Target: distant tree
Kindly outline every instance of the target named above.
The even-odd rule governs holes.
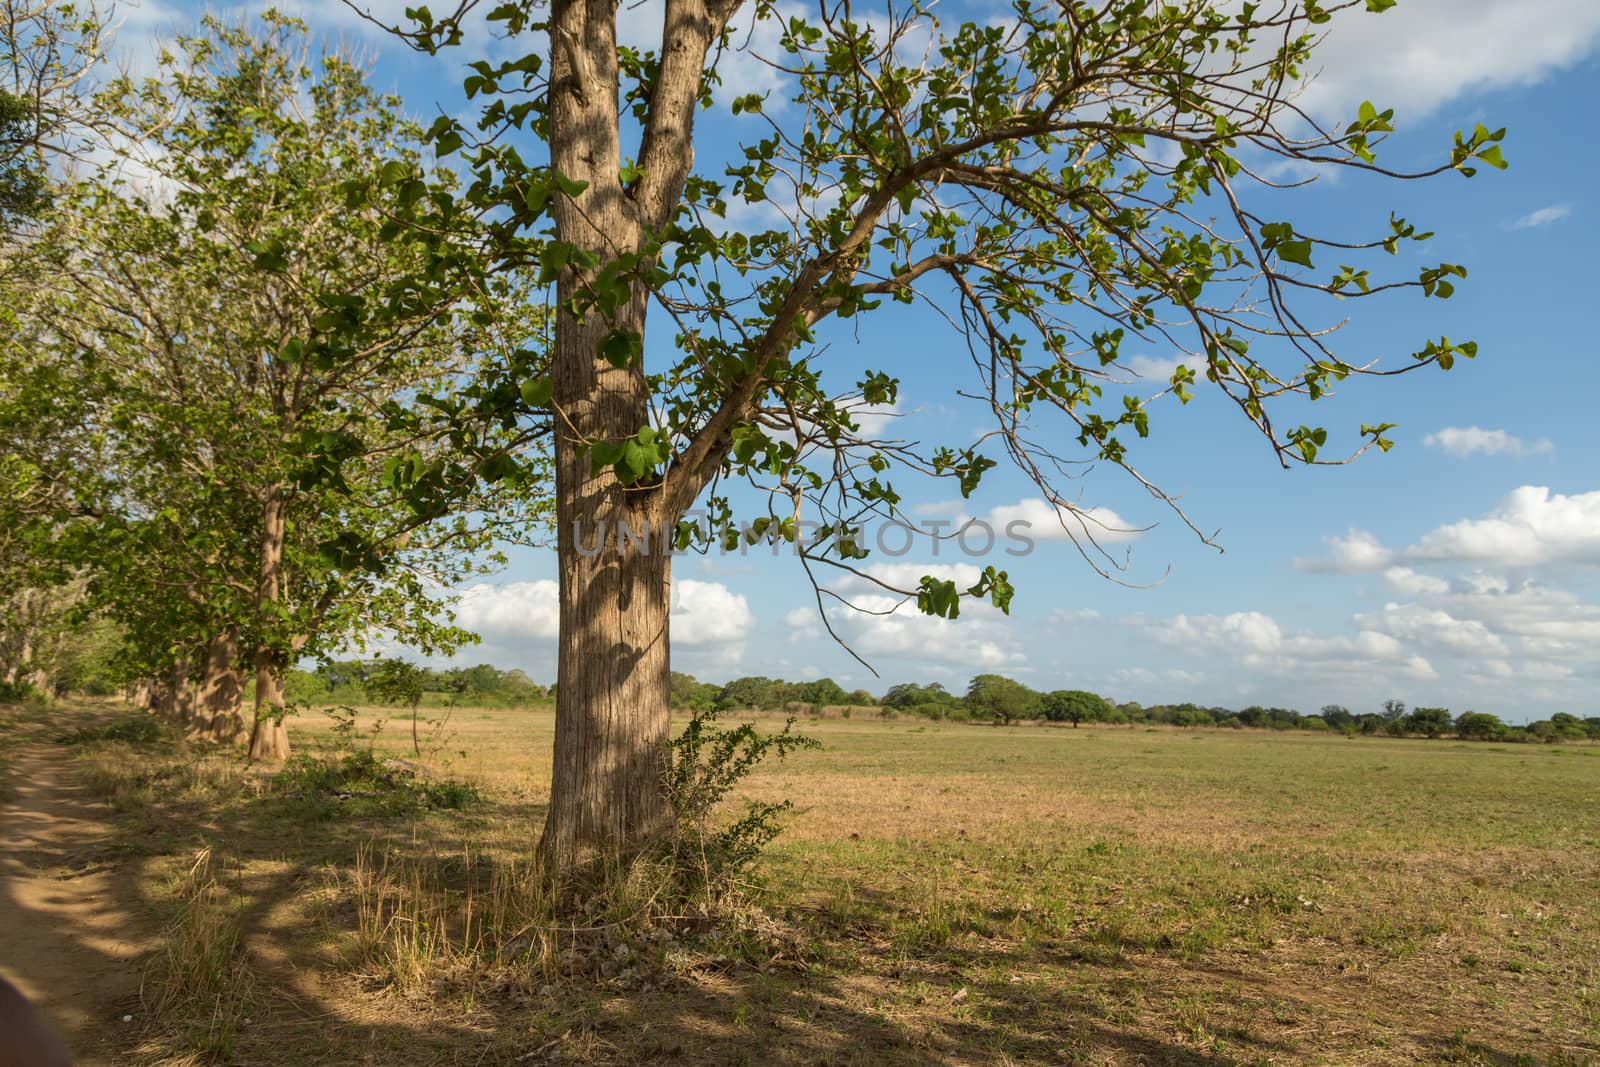
[[[1404,720],[1406,732],[1422,734],[1430,738],[1438,738],[1452,729],[1453,719],[1448,709],[1440,707],[1417,707]]]
[[[424,684],[428,672],[416,665],[401,659],[382,659],[377,662],[366,679],[365,688],[369,695],[378,702],[410,708],[414,754],[420,756],[420,743],[418,733],[419,707],[424,695]]]
[[[764,709],[778,706],[778,682],[763,676],[748,676],[732,680],[722,688],[717,703],[719,707],[727,709]]]
[[[1472,711],[1466,711],[1457,716],[1455,723],[1455,731],[1462,739],[1487,740],[1499,738],[1506,733],[1506,726],[1499,718],[1491,714]]]
[[[836,682],[831,677],[800,684],[800,700],[817,707],[841,705],[847,703],[848,693]]]
[[[1330,727],[1341,729],[1355,722],[1355,718],[1347,708],[1337,704],[1324,705],[1321,711],[1321,717],[1327,722]]]
[[[994,674],[982,674],[972,678],[966,697],[966,703],[973,713],[993,718],[1004,725],[1017,720],[1037,717],[1040,712],[1040,695],[1019,682]]]
[[[680,672],[671,672],[671,698],[674,707],[699,712],[709,711],[716,707],[722,691],[721,687],[706,683],[701,683],[691,675]]]
[[[848,706],[874,706],[877,702],[876,698],[867,690],[858,688],[848,694],[844,702]]]
[[[1406,706],[1404,702],[1396,699],[1390,699],[1383,702],[1383,718],[1385,722],[1395,722],[1401,719],[1406,713]]]
[[[1208,726],[1214,725],[1215,721],[1209,710],[1192,704],[1186,704],[1175,709],[1172,718],[1173,725],[1184,727]]]
[[[1600,716],[1586,717],[1584,721],[1587,737],[1593,741],[1600,741]]]
[[[958,698],[951,694],[939,683],[933,683],[925,686],[914,683],[901,683],[891,687],[881,701],[883,706],[904,709],[924,704],[953,705],[959,702]]]
[[[1110,703],[1095,693],[1079,690],[1059,690],[1044,694],[1040,701],[1044,718],[1053,722],[1071,722],[1075,728],[1083,721],[1104,721],[1112,710]]]
[[[1559,740],[1565,741],[1586,739],[1588,732],[1587,727],[1583,720],[1569,713],[1559,712],[1552,715],[1550,720],[1555,737]]]

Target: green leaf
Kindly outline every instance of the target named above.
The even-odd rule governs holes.
[[[552,403],[553,383],[550,377],[541,377],[524,381],[520,388],[520,395],[525,404],[532,408],[540,410],[549,409]]]
[[[1308,238],[1299,240],[1287,240],[1280,243],[1275,248],[1280,259],[1309,268],[1314,267],[1311,257],[1312,243]]]

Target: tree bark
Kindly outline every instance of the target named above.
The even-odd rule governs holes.
[[[670,761],[668,622],[670,552],[658,535],[669,517],[661,513],[659,484],[623,485],[610,469],[591,470],[588,442],[621,442],[649,424],[649,389],[639,362],[619,368],[599,357],[601,343],[616,330],[644,334],[646,292],[638,283],[611,315],[581,310],[596,274],[568,268],[557,281],[557,313],[552,360],[560,604],[556,725],[551,804],[539,848],[548,871],[559,876],[592,861],[641,847],[669,832],[672,820],[663,780]],[[558,197],[553,207],[557,239],[588,251],[603,265],[639,247],[638,211],[621,186],[614,4],[606,0],[555,0],[551,8],[550,142],[553,166],[566,177],[587,183],[578,197]],[[647,548],[620,535],[624,529],[647,536]]]
[[[290,755],[289,737],[283,715],[285,704],[281,667],[275,663],[270,651],[263,648],[257,652],[255,667],[254,721],[249,744],[249,757],[252,761],[281,762]]]
[[[249,748],[249,759],[276,762],[288,758],[290,748],[284,713],[283,672],[287,665],[286,659],[274,646],[282,637],[278,620],[274,617],[282,590],[281,568],[286,533],[287,493],[280,485],[268,490],[263,505],[256,598],[256,611],[259,630],[253,662],[255,671],[254,719]]]
[[[243,739],[245,732],[242,702],[243,686],[238,663],[240,644],[238,627],[230,626],[214,636],[208,644],[205,675],[200,690],[192,732],[196,737],[225,744],[235,743]]]
[[[640,848],[671,831],[672,813],[666,797],[664,777],[670,767],[669,554],[635,551],[586,557],[575,552],[563,555],[560,570],[560,625],[555,745],[551,803],[540,848],[549,870],[562,873],[600,859]]]

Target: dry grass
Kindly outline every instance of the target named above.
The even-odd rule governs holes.
[[[105,794],[123,798],[128,847],[186,877],[197,837],[228,856],[228,876],[174,895],[213,902],[194,914],[236,915],[257,1008],[231,1038],[234,1063],[1181,1063],[1600,1063],[1600,750],[1140,728],[1015,728],[831,719],[804,724],[827,747],[759,772],[747,792],[752,799],[793,798],[798,808],[750,894],[762,906],[739,917],[646,914],[657,879],[648,869],[615,872],[596,893],[586,931],[562,930],[528,860],[549,782],[550,713],[458,709],[448,743],[424,759],[426,775],[468,779],[486,799],[469,810],[389,812],[348,800],[289,796],[225,759],[174,749],[91,748],[84,764]],[[198,1007],[177,1010],[190,1024],[150,1035],[144,1060],[225,1059]],[[410,740],[398,730],[362,740],[386,755],[407,756]],[[211,989],[204,964],[172,968],[179,989]],[[310,752],[332,741],[320,722],[297,722],[298,744]],[[199,948],[224,942],[193,922],[172,932]]]

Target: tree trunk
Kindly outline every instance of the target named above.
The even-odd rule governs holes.
[[[640,847],[670,831],[672,820],[663,780],[670,766],[669,554],[636,552],[591,557],[563,553],[560,569],[560,624],[555,746],[551,803],[540,848],[550,870],[560,872]]]
[[[173,666],[171,678],[171,717],[175,723],[186,728],[192,724],[197,708],[197,687],[190,677],[191,662],[185,658]]]
[[[254,719],[249,750],[249,759],[277,762],[289,756],[289,741],[284,715],[283,671],[287,668],[286,658],[274,647],[283,640],[278,620],[274,617],[281,594],[281,567],[286,531],[287,495],[283,487],[273,487],[267,492],[263,505],[256,607],[260,634],[254,656],[255,682]]]
[[[228,745],[240,741],[245,735],[242,702],[243,687],[238,664],[240,646],[238,627],[228,627],[212,638],[208,645],[205,677],[200,689],[193,729],[195,736]]]
[[[249,757],[252,761],[281,762],[290,755],[289,737],[283,715],[285,704],[281,667],[274,663],[270,651],[263,649],[257,652],[255,664],[254,722],[250,738]]]
[[[592,307],[579,316],[597,272],[568,267],[558,279],[552,367],[560,592],[560,623],[552,800],[539,849],[549,871],[558,875],[596,859],[636,849],[671,830],[671,812],[663,788],[670,757],[668,622],[669,545],[656,542],[669,517],[661,513],[661,489],[650,479],[625,487],[608,467],[592,473],[588,442],[623,442],[649,423],[649,390],[640,360],[620,368],[599,357],[601,344],[617,330],[643,337],[646,293],[638,284],[609,316]],[[554,169],[586,186],[575,198],[557,197],[553,205],[557,239],[591,253],[602,265],[640,246],[639,214],[619,182],[620,158],[614,4],[608,0],[554,0],[551,7],[550,144]],[[624,540],[622,529],[645,533],[647,548]]]

